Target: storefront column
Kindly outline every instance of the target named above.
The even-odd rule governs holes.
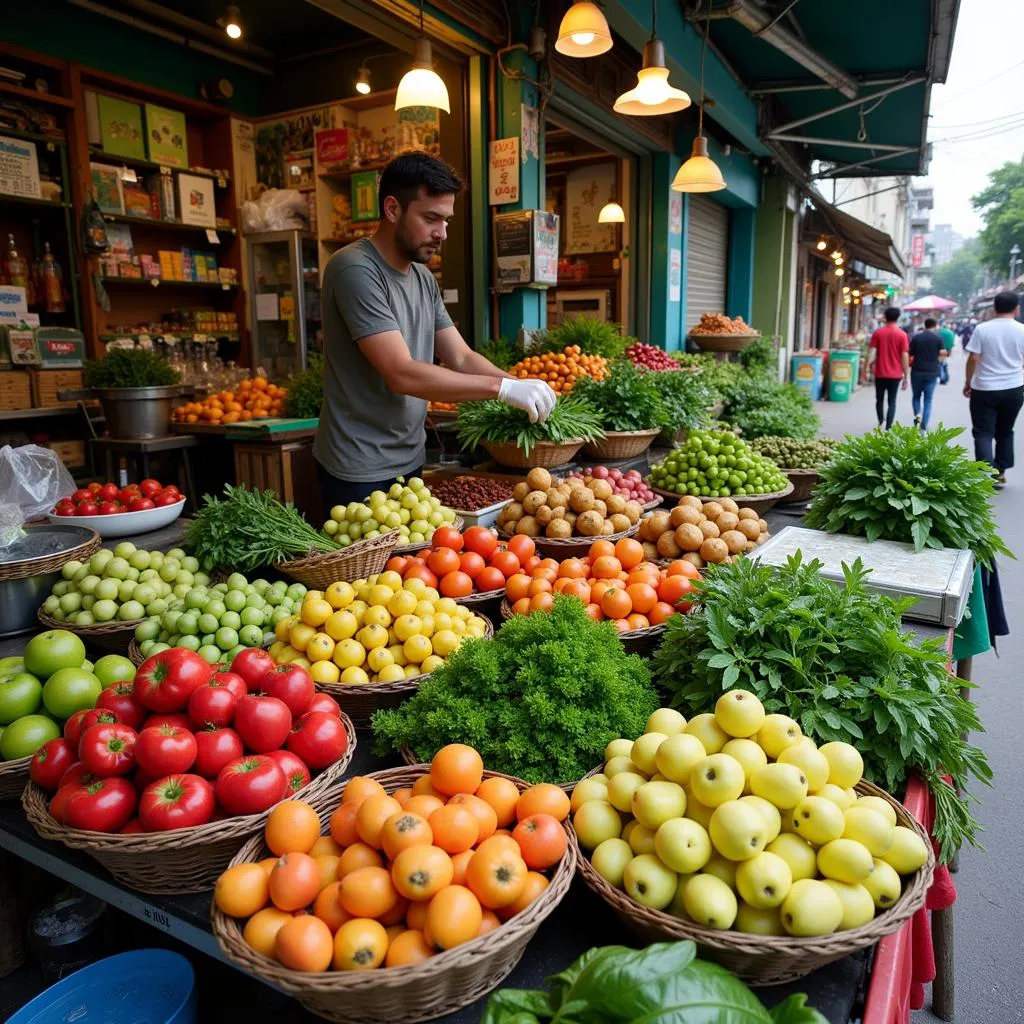
[[[753,294],[754,250],[756,211],[750,208],[733,209],[730,219],[727,291],[727,314],[732,317],[741,316],[747,323],[751,322]]]
[[[757,211],[754,235],[754,256],[752,302],[750,323],[767,336],[779,336],[780,350],[786,353],[784,369],[788,367],[788,357],[797,347],[794,335],[795,310],[796,210],[796,201],[791,195],[791,187],[787,179],[777,174],[765,178],[762,202]]]
[[[683,269],[683,226],[685,214],[685,195],[672,192],[670,185],[681,162],[680,158],[671,153],[659,152],[652,155],[651,232],[650,343],[671,352],[684,347],[682,287]],[[682,215],[673,217],[672,210],[681,211]]]

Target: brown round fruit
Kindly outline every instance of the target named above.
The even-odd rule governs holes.
[[[648,522],[648,534],[654,541],[658,537],[672,528],[670,512],[662,510],[656,510],[650,514]]]
[[[644,560],[648,561],[652,561],[656,560],[660,557],[656,545],[648,541],[644,541],[642,544]]]
[[[639,522],[643,512],[643,508],[641,504],[634,500],[628,500],[625,508],[624,513],[629,519],[631,524],[635,524]]]
[[[568,497],[561,489],[552,487],[547,490],[546,497],[546,504],[552,508],[566,507],[568,503]]]
[[[704,568],[706,562],[698,552],[694,551],[695,552],[687,552],[682,555],[682,560],[690,562],[695,568],[700,569]]]
[[[521,481],[514,486],[513,491],[513,499],[517,502],[522,502],[529,493],[531,489],[529,485],[526,481]]]
[[[716,520],[723,510],[722,506],[716,501],[708,501],[703,504],[703,512],[710,520]]]
[[[756,519],[742,519],[738,521],[737,528],[740,533],[749,541],[755,541],[760,534],[760,527]]]
[[[759,517],[758,513],[754,510],[748,507],[741,507],[737,514],[740,520],[752,519],[752,520],[757,521]]]
[[[758,518],[758,523],[762,534],[767,534],[769,530],[769,526],[766,520],[762,518]]]
[[[525,515],[517,522],[515,532],[519,534],[534,537],[540,533],[540,528],[535,517],[531,515]]]
[[[701,511],[703,506],[702,498],[692,495],[685,495],[679,499],[676,506],[689,506]]]
[[[736,554],[742,552],[745,548],[747,540],[743,533],[736,530],[728,530],[723,532],[720,539],[725,543],[730,554]]]
[[[592,492],[597,499],[605,501],[613,494],[612,489],[607,480],[601,479],[596,479],[589,485]]]
[[[677,527],[683,525],[697,525],[702,521],[704,517],[702,512],[692,506],[684,505],[674,507],[671,513],[671,521],[673,526]]]
[[[511,524],[517,522],[524,514],[523,504],[517,500],[508,505],[505,509],[503,513],[505,523]]]
[[[522,503],[524,511],[527,515],[534,515],[539,508],[545,504],[546,500],[546,491],[534,490],[528,494]]]
[[[547,469],[539,467],[535,467],[528,472],[526,480],[531,489],[545,491],[552,486],[552,478],[550,473]]]
[[[729,557],[729,550],[727,544],[719,538],[709,538],[701,545],[700,554],[707,562],[716,563],[724,562]]]
[[[701,522],[698,527],[704,538],[718,538],[721,532],[715,522],[708,519]]]
[[[573,491],[569,500],[569,504],[572,510],[580,514],[592,509],[594,505],[595,499],[592,491],[584,487],[579,487]]]
[[[697,552],[704,541],[705,537],[700,527],[692,524],[682,524],[675,532],[675,542],[683,551],[690,552]]]
[[[718,501],[724,510],[734,513],[738,513],[739,508],[736,502],[731,497],[718,498]]]
[[[537,521],[540,526],[545,526],[551,521],[553,512],[550,506],[544,504],[537,509],[534,514]]]
[[[623,532],[629,530],[632,525],[629,520],[624,514],[617,513],[611,515],[608,520],[612,523],[613,532]]]
[[[547,526],[545,530],[545,534],[548,538],[557,539],[569,539],[572,535],[572,527],[567,519],[553,519]]]
[[[600,533],[603,536],[610,536],[615,532],[610,520],[603,520],[602,527]]]
[[[719,528],[722,534],[729,531],[735,530],[739,521],[738,516],[734,513],[726,510],[721,513],[716,520],[716,524]]]
[[[682,550],[675,537],[674,533],[670,531],[661,535],[656,544],[656,548],[660,557],[670,559],[676,558],[680,555]]]
[[[609,514],[617,514],[624,513],[626,504],[626,499],[621,495],[612,493],[609,497],[604,499],[608,510]]]

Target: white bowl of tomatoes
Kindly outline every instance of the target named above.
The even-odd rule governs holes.
[[[76,523],[93,529],[103,538],[113,538],[146,533],[169,525],[181,515],[187,499],[175,485],[164,485],[152,478],[122,488],[111,482],[103,484],[93,483],[60,500],[48,517],[51,522],[58,523],[73,519]]]

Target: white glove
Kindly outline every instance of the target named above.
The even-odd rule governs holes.
[[[545,382],[533,379],[502,378],[498,399],[527,413],[531,422],[545,422],[550,414],[557,400],[557,393]]]

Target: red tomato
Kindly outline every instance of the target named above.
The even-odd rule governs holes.
[[[340,708],[336,700],[326,693],[316,693],[312,701],[309,706],[308,712],[321,711],[332,714],[336,717],[340,718],[341,713]]]
[[[86,488],[82,488],[75,491],[71,497],[70,500],[75,503],[79,503],[83,501],[91,501],[93,496],[93,491]]]
[[[136,817],[131,819],[119,830],[119,834],[123,835],[130,834],[135,834],[145,832],[139,819]]]
[[[231,672],[241,677],[249,691],[259,690],[262,677],[277,667],[273,657],[266,651],[259,648],[248,648],[238,653],[232,662],[230,668]]]
[[[474,552],[487,560],[497,549],[497,539],[495,535],[489,528],[482,526],[471,526],[462,534],[466,551]]]
[[[261,688],[268,696],[277,698],[287,706],[294,720],[307,712],[315,693],[315,686],[312,678],[306,670],[299,666],[291,664],[278,666],[265,675],[261,682]]]
[[[164,507],[174,505],[183,499],[178,494],[170,494],[165,491],[158,494],[154,500],[156,507]]]
[[[488,566],[481,571],[474,581],[477,589],[482,592],[486,591],[501,590],[505,585],[505,578],[500,570],[492,566]]]
[[[386,571],[393,571],[402,576],[409,564],[409,558],[402,556],[392,556],[387,562],[385,567]]]
[[[30,776],[33,782],[41,788],[49,792],[55,792],[58,788],[63,775],[75,762],[75,754],[70,745],[65,739],[57,738],[47,742],[34,753],[30,765]]]
[[[194,724],[201,727],[209,725],[220,727],[231,725],[239,697],[231,688],[221,685],[215,677],[211,682],[194,690],[189,698],[188,714]]]
[[[442,548],[449,548],[456,552],[462,552],[464,543],[463,535],[457,530],[449,526],[444,526],[435,530],[431,542],[431,547],[436,550]]]
[[[226,765],[244,754],[244,746],[238,734],[231,728],[200,729],[195,735],[197,750],[193,767],[196,773],[208,779],[215,779]]]
[[[524,818],[518,824],[512,834],[519,846],[523,858],[529,868],[542,871],[552,866],[560,860],[566,849],[567,843],[565,831],[557,819],[549,813],[537,813]]]
[[[177,496],[180,500],[181,494],[178,488],[175,484],[167,484],[169,485],[164,485],[159,493],[172,494]]]
[[[340,719],[324,712],[311,712],[301,717],[287,738],[287,749],[298,756],[313,771],[321,770],[339,759],[347,748],[347,737],[345,729]]]
[[[215,667],[214,676],[211,685],[215,682],[220,685],[228,689],[239,698],[245,696],[248,691],[246,683],[244,679],[229,667],[225,666]]]
[[[269,752],[267,756],[275,761],[285,775],[288,785],[288,795],[292,796],[311,782],[311,775],[308,767],[297,755],[288,749]]]
[[[138,511],[149,510],[156,507],[154,503],[151,499],[140,497],[134,497],[128,504],[128,510],[133,512]]]
[[[117,499],[120,490],[116,484],[109,482],[102,485],[99,491],[99,498],[103,501],[112,501]]]
[[[188,771],[194,763],[197,755],[197,742],[195,737],[189,730],[175,726],[166,725],[155,728],[147,726],[138,735],[135,746],[135,757],[140,768],[156,778]]]
[[[214,789],[210,782],[195,774],[174,774],[153,783],[144,790],[139,802],[139,819],[144,830],[148,832],[169,830],[206,824],[212,819],[215,809]]]
[[[536,546],[532,538],[522,535],[516,535],[509,539],[507,543],[507,549],[514,554],[521,562],[535,554]]]
[[[119,502],[113,501],[104,501],[99,505],[98,512],[99,515],[106,515],[119,514],[124,511]]]
[[[118,722],[137,731],[141,728],[146,717],[146,710],[134,697],[133,682],[124,681],[107,686],[101,693],[96,702],[96,709],[109,711],[115,715]]]
[[[162,489],[162,486],[158,480],[152,478],[148,478],[141,481],[138,487],[140,492],[147,497],[151,497]]]
[[[497,569],[507,579],[521,569],[520,557],[511,550],[495,552],[490,559],[490,566]]]
[[[274,749],[278,749],[284,745],[292,726],[293,718],[288,706],[278,698],[253,694],[249,694],[238,702],[235,713],[234,727],[248,750],[257,753],[265,753]]]
[[[165,726],[181,728],[185,731],[190,732],[194,731],[195,725],[186,713],[172,713],[166,714],[149,715],[142,728],[160,728]]]
[[[60,516],[74,516],[78,514],[76,507],[73,502],[66,500],[62,500],[55,505],[54,514]]]
[[[129,781],[120,777],[87,780],[90,776],[86,776],[79,782],[71,784],[59,791],[53,802],[63,796],[60,821],[72,828],[104,832],[116,832],[125,825],[135,812],[137,801],[135,789]]]
[[[273,759],[265,755],[248,755],[236,759],[224,767],[218,775],[215,785],[216,799],[229,815],[242,815],[260,813],[286,797],[288,790],[288,785],[284,772]]]
[[[483,556],[475,552],[467,551],[462,553],[459,559],[459,566],[460,570],[474,580],[478,577],[481,571],[487,566]]]
[[[104,778],[116,775],[125,775],[135,767],[134,749],[137,735],[134,730],[126,726],[115,723],[92,725],[83,731],[79,744],[79,759],[87,771]]]
[[[522,562],[521,569],[527,574],[532,574],[535,568],[539,565],[542,560],[539,555],[534,554]]]
[[[139,490],[134,485],[130,485],[120,490],[118,494],[117,499],[121,504],[127,507],[136,499],[141,497]]]
[[[66,786],[80,782],[84,778],[92,779],[96,778],[89,773],[88,774],[80,762],[75,761],[63,774],[58,785],[58,789],[62,789]]]
[[[440,547],[430,553],[427,559],[427,567],[440,579],[449,574],[459,570],[460,562],[460,556],[455,550],[444,547]]]
[[[76,756],[82,734],[89,727],[96,724],[114,724],[118,722],[116,714],[108,710],[95,709],[85,709],[74,713],[65,723],[63,735],[68,742]]]
[[[134,679],[134,694],[141,704],[150,710],[158,713],[177,712],[185,709],[192,691],[209,682],[213,674],[212,666],[196,653],[183,648],[170,648],[147,659],[139,668]]]
[[[444,576],[440,581],[439,588],[440,592],[443,596],[455,598],[469,596],[473,591],[473,581],[466,573],[459,571],[453,571]]]
[[[412,565],[406,571],[404,579],[417,578],[423,581],[429,587],[437,587],[438,580],[434,573],[424,565]]]
[[[97,503],[93,501],[82,501],[77,508],[77,515],[84,516],[94,516],[99,514],[99,507]]]

